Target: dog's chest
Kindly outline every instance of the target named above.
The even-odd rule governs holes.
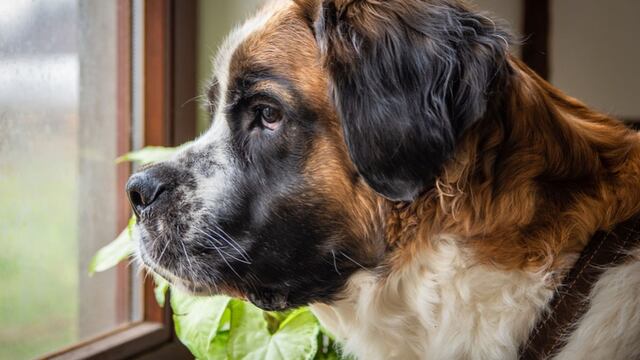
[[[519,345],[524,341],[533,325],[551,297],[553,292],[545,283],[545,275],[517,271],[500,271],[483,266],[471,266],[453,241],[445,241],[434,250],[411,263],[400,273],[395,273],[382,280],[367,272],[356,274],[351,279],[346,298],[332,305],[313,305],[312,309],[327,328],[343,341],[345,351],[363,359],[499,359],[516,358]]]

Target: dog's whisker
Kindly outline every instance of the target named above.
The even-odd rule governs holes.
[[[212,246],[200,245],[202,248],[212,250],[220,251],[226,255],[239,262],[246,264],[251,264],[251,262],[244,259],[239,258],[223,250],[224,249],[228,247],[219,247],[212,244]]]
[[[219,240],[202,230],[200,228],[194,227],[194,229],[204,235],[210,240],[216,243],[221,246],[224,246],[224,244]]]
[[[192,102],[198,100],[205,98],[206,100],[206,95],[197,95],[186,101],[180,106],[183,107]]]
[[[242,279],[242,278],[231,265],[227,260],[219,249],[216,249],[218,252],[220,256],[226,264],[236,276],[240,279]]]
[[[193,270],[193,265],[190,258],[188,253],[184,244],[184,241],[180,240],[179,242],[184,252],[184,254],[188,264],[187,273],[190,279],[191,277],[192,279],[194,271]]]
[[[208,271],[206,272],[211,275],[204,281],[206,282],[207,280],[210,281],[213,286],[215,290],[215,293],[219,295],[220,291],[217,285],[217,280],[215,274],[214,276],[215,270],[215,269],[212,265],[205,263],[204,266]]]
[[[126,263],[126,267],[131,267],[134,263],[138,262],[137,261],[136,257],[130,257]]]
[[[336,259],[335,251],[333,250],[331,250],[331,251],[333,258],[333,262],[334,268],[337,274],[340,275],[341,275],[340,271],[338,269]]]
[[[233,239],[226,237],[215,229],[210,229],[223,240],[237,252],[244,260],[243,262],[247,263],[247,264],[251,263],[251,261],[246,253],[239,246]],[[210,238],[212,238],[212,236],[203,231],[200,230],[202,233]],[[217,228],[221,231],[222,229]]]
[[[368,269],[350,257],[346,254],[344,252],[340,251],[339,253],[347,259],[356,265],[364,270],[368,270]]]
[[[248,261],[250,261],[249,255],[240,246],[232,237],[221,228],[219,226],[215,225],[213,230],[217,233],[222,233],[223,237],[222,238],[227,241],[235,250]]]
[[[215,247],[206,247],[207,249],[211,249],[219,251],[223,253],[233,259],[241,263],[249,265],[250,264],[251,264],[250,262],[236,257],[231,254],[230,254],[227,252],[226,252],[220,248],[213,246]]]
[[[145,273],[144,274],[142,283],[146,283],[148,277],[150,273],[150,271],[148,270],[143,272]]]
[[[167,249],[170,242],[170,241],[167,240],[165,243],[165,245],[159,256],[157,260],[158,264],[161,264],[162,259]]]
[[[249,273],[245,276],[247,277],[247,281],[246,282],[250,288],[254,292],[258,292],[256,285],[261,283],[260,279],[258,278],[256,274]]]
[[[220,244],[222,246],[217,246],[214,244],[210,244],[214,247],[209,247],[205,245],[201,245],[203,248],[221,250],[226,249],[229,247],[226,245],[224,245],[218,240],[211,235],[201,230],[202,229],[194,228],[198,231],[208,239],[213,241],[216,243]],[[250,263],[250,261],[246,259],[239,259],[236,257],[228,253],[223,251],[226,254],[230,256],[234,259],[242,262],[248,264]],[[237,250],[234,246],[233,248],[237,251]],[[229,244],[227,245],[231,246],[233,245]]]

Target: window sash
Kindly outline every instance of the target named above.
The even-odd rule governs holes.
[[[117,0],[117,57],[117,99],[118,153],[122,154],[132,150],[132,144],[140,143],[132,138],[134,131],[133,101],[134,91],[142,91],[144,122],[142,126],[143,145],[174,146],[195,136],[195,104],[182,106],[186,100],[193,98],[197,92],[195,72],[182,70],[178,75],[174,69],[196,69],[195,43],[197,0]],[[153,278],[146,276],[142,286],[142,321],[129,323],[97,338],[79,343],[43,357],[55,359],[103,358],[120,359],[134,357],[161,358],[191,358],[187,349],[179,343],[174,332],[169,301],[163,309],[155,300]],[[117,266],[117,282],[116,299],[118,306],[117,320],[130,321],[133,308],[131,302],[134,283],[130,266],[123,262]],[[131,164],[119,164],[116,178],[118,185],[117,222],[120,228],[126,227],[131,211],[124,195],[125,184],[131,173]],[[133,11],[134,1],[143,8],[143,22],[144,42],[139,49],[133,49]],[[138,90],[134,88],[133,51],[141,51],[144,76]]]

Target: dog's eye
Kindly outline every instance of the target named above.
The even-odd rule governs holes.
[[[277,109],[271,106],[267,105],[262,106],[258,107],[256,115],[257,115],[259,121],[263,128],[271,130],[276,130],[280,125],[282,118],[281,112]]]

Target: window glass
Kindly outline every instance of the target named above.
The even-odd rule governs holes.
[[[0,359],[31,358],[72,344],[112,329],[128,319],[123,315],[121,301],[117,301],[119,287],[115,270],[89,277],[87,270],[90,259],[96,250],[113,239],[118,232],[116,221],[116,176],[115,167],[117,131],[116,112],[116,1],[38,0],[0,1],[0,277]]]

